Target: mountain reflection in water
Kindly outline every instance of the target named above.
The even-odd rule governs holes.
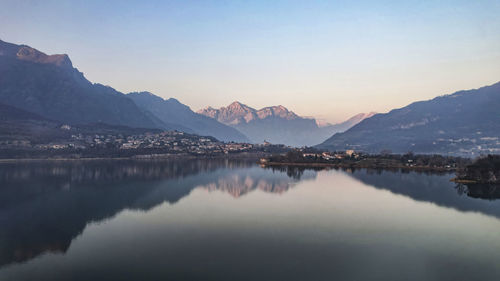
[[[44,252],[66,252],[72,240],[82,232],[88,223],[101,221],[111,217],[125,209],[148,210],[164,202],[173,204],[198,187],[210,190],[221,190],[237,197],[256,189],[274,193],[282,193],[289,189],[292,183],[302,178],[313,178],[316,173],[299,169],[287,169],[287,173],[267,173],[250,161],[204,160],[187,160],[185,161],[118,161],[3,164],[0,170],[0,265],[28,260]]]
[[[484,185],[459,185],[449,180],[454,177],[454,173],[434,173],[428,172],[424,173],[409,171],[369,170],[357,170],[350,173],[352,177],[366,184],[376,188],[388,190],[395,194],[400,194],[412,198],[413,200],[430,202],[440,206],[453,208],[460,211],[468,211],[479,212],[500,218],[500,202],[495,202],[490,200],[495,199],[494,195],[495,187]]]
[[[299,183],[315,182],[318,176],[318,170],[294,167],[262,168],[251,161],[231,161],[220,160],[151,161],[113,161],[29,163],[0,164],[0,270],[8,265],[30,260],[45,253],[66,253],[75,238],[81,234],[89,224],[109,220],[124,210],[148,211],[162,203],[175,204],[191,194],[193,190],[206,190],[210,193],[219,192],[227,194],[235,199],[256,191],[283,195]],[[429,202],[441,207],[451,208],[463,212],[477,212],[500,219],[500,206],[496,200],[483,200],[475,197],[495,199],[496,189],[489,187],[481,192],[477,187],[457,186],[448,180],[454,175],[397,171],[349,170],[347,171],[324,171],[320,173],[333,173],[332,187],[337,184],[335,178],[349,177],[372,188],[384,190],[410,198],[415,201]]]

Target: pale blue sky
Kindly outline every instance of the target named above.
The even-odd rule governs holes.
[[[123,92],[146,90],[166,98],[175,97],[195,110],[209,105],[218,107],[237,100],[254,107],[282,104],[302,115],[319,117],[335,122],[360,112],[376,111],[383,112],[409,103],[462,89],[474,88],[500,81],[500,1],[240,1],[42,1],[0,0],[0,40],[26,44],[48,53],[68,53],[75,66],[90,80],[109,85]]]

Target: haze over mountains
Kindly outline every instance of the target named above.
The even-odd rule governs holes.
[[[342,132],[344,132],[365,119],[369,118],[376,114],[375,112],[371,112],[369,113],[360,113],[354,116],[343,122],[336,124],[325,123],[318,121],[316,122],[319,127],[321,128],[327,133],[328,137],[335,133]]]
[[[133,128],[125,126],[113,125],[102,123],[79,124],[74,126],[68,126],[58,121],[51,120],[30,112],[0,103],[0,148],[4,149],[3,145],[7,145],[9,152],[2,151],[3,156],[9,156],[13,157],[21,155],[26,155],[21,150],[30,146],[35,145],[59,142],[63,143],[71,139],[73,135],[79,135],[79,134],[92,136],[99,135],[120,135],[124,136],[131,135],[138,135],[146,133],[158,133],[162,131],[158,129],[142,128]]]
[[[412,151],[416,153],[433,153],[471,156],[488,153],[500,153],[500,83],[478,89],[458,92],[427,101],[415,102],[405,107],[382,114],[369,113],[356,115],[344,122],[337,124],[324,124],[313,118],[302,117],[282,106],[270,106],[258,110],[238,102],[217,109],[210,107],[194,112],[187,106],[174,99],[164,99],[147,92],[135,92],[126,95],[108,86],[91,83],[75,68],[67,55],[47,55],[29,46],[12,44],[0,40],[0,132],[8,138],[20,137],[32,140],[60,134],[58,128],[63,124],[70,124],[88,132],[93,128],[97,131],[124,131],[136,128],[151,130],[175,130],[207,136],[212,136],[223,141],[247,142],[260,143],[265,141],[299,147],[316,145],[320,149],[337,150],[351,149],[372,153],[378,153],[383,150],[401,153]]]
[[[248,142],[248,138],[237,130],[233,128],[220,123],[213,119],[194,112],[187,106],[172,98],[166,100],[151,93],[147,92],[133,92],[126,95],[130,98],[142,109],[150,112],[162,121],[177,124],[181,124],[187,128],[187,130],[199,135],[212,136],[223,141]]]
[[[164,124],[158,124],[138,108],[135,103],[124,95],[109,87],[89,82],[72,64],[67,55],[55,55],[49,56],[28,46],[12,44],[0,41],[0,99],[2,103],[40,115],[47,118],[74,124],[94,123],[99,122],[118,125],[124,125],[132,127],[157,128],[161,126],[171,128]]]
[[[323,141],[334,133],[346,130],[364,118],[369,117],[369,114],[360,114],[342,123],[335,125],[328,124],[325,126],[320,127],[315,119],[309,118],[301,117],[281,105],[266,107],[258,110],[236,101],[232,103],[228,106],[217,109],[210,107],[199,110],[198,113],[215,119],[224,124],[234,127],[247,136],[253,142],[257,143],[265,141],[273,143],[280,143],[292,146],[309,146],[317,144]]]
[[[160,98],[149,95],[134,94],[128,95],[121,93],[110,87],[99,84],[94,84],[87,80],[82,73],[72,66],[70,59],[67,55],[47,55],[29,46],[12,44],[0,40],[0,100],[5,106],[9,106],[32,113],[44,118],[73,125],[103,123],[113,125],[127,126],[133,128],[144,128],[170,130],[176,130],[203,135],[210,135],[225,141],[247,141],[246,137],[236,130],[207,117],[195,113],[186,106],[173,99],[165,101]],[[153,107],[152,102],[158,102]]]
[[[410,151],[417,153],[432,153],[462,155],[470,156],[489,153],[500,153],[500,82],[495,84],[477,89],[457,92],[453,94],[438,97],[431,100],[416,102],[402,108],[393,110],[385,114],[378,114],[365,120],[343,133],[336,134],[317,147],[332,150],[339,150],[352,149],[374,153],[378,153],[382,150],[389,150],[395,153],[404,153]]]

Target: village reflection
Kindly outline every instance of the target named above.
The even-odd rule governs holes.
[[[223,159],[215,160],[154,161],[110,161],[0,164],[0,267],[13,263],[26,261],[45,253],[65,253],[69,248],[74,238],[81,234],[89,223],[103,221],[111,218],[125,209],[147,211],[163,203],[175,204],[197,188],[226,193],[237,199],[242,196],[257,191],[282,195],[304,180],[315,180],[319,169],[307,169],[303,167],[291,167],[261,168],[252,161],[239,160],[231,161]],[[367,170],[363,169],[332,172],[347,175],[373,188],[388,190],[393,193],[403,195],[417,201],[424,201],[465,212],[478,212],[500,218],[500,205],[491,199],[499,198],[497,187],[457,186],[448,180],[454,175],[442,173],[423,173],[395,170]],[[335,181],[330,184],[335,187]]]
[[[238,197],[255,190],[280,194],[287,191],[293,183],[302,179],[315,177],[315,171],[287,169],[286,173],[279,170],[265,170],[255,165],[255,161],[238,160],[234,161],[220,160],[146,161],[117,161],[28,163],[2,164],[0,170],[0,267],[7,264],[26,261],[46,252],[65,253],[75,237],[82,233],[87,224],[108,219],[125,209],[146,211],[164,202],[174,204],[189,194],[194,188],[204,188],[211,191],[219,190]]]

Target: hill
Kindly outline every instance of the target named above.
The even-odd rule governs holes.
[[[66,123],[62,123],[58,121],[51,120],[30,112],[0,103],[0,148],[3,145],[14,144],[18,145],[24,142],[32,144],[47,143],[57,141],[63,141],[70,140],[72,135],[78,134],[91,135],[109,135],[107,134],[116,135],[120,134],[125,135],[134,135],[143,134],[147,132],[154,133],[161,132],[157,129],[137,128],[133,128],[125,126],[104,124],[100,123],[80,124],[75,126],[70,126]]]
[[[216,120],[194,112],[187,106],[172,98],[166,100],[151,93],[147,92],[136,92],[126,95],[131,99],[142,109],[149,112],[161,121],[179,124],[187,129],[181,130],[201,135],[209,135],[223,141],[248,142],[248,138],[234,128],[228,126],[221,123]]]
[[[429,154],[434,153],[454,155],[473,156],[483,154],[500,152],[500,110],[500,82],[489,86],[455,93],[438,97],[431,100],[416,102],[402,108],[393,110],[385,114],[377,114],[365,120],[343,133],[335,134],[317,147],[330,150],[341,150],[352,149],[372,153],[377,153],[383,150],[389,150],[396,153],[404,153],[410,151]]]
[[[25,45],[17,45],[5,42],[0,40],[0,99],[3,104],[12,106],[41,116],[49,119],[71,124],[103,123],[133,127],[176,129],[153,119],[136,106],[134,102],[121,93],[110,87],[92,83],[86,79],[82,73],[72,66],[72,62],[67,55],[47,55],[35,49]]]
[[[326,137],[329,137],[335,133],[337,133],[344,132],[357,124],[367,118],[369,118],[376,114],[375,112],[371,112],[369,113],[360,113],[350,118],[345,121],[335,124],[317,122],[318,126],[324,130],[329,135]]]

